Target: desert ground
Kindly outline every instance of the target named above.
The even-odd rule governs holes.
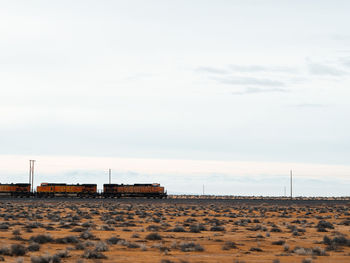
[[[348,236],[350,228],[350,202],[328,202],[256,201],[184,200],[149,200],[145,199],[79,200],[45,200],[7,199],[0,201],[0,261],[11,262],[31,262],[36,263],[53,262],[157,262],[161,263],[182,262],[299,262],[350,262],[350,240]]]

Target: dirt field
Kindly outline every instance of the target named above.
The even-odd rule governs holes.
[[[350,229],[350,217],[349,202],[290,202],[191,200],[137,200],[81,200],[77,201],[59,200],[0,200],[0,260],[8,262],[31,262],[35,263],[54,262],[157,262],[161,263],[180,262],[336,262],[350,262],[350,240],[347,236]]]

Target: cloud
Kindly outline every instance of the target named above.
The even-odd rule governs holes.
[[[343,66],[348,67],[350,68],[350,57],[345,57],[347,58],[342,58],[341,57],[340,62]]]
[[[330,37],[334,40],[341,41],[346,41],[350,40],[350,35],[348,34],[334,34]]]
[[[218,77],[212,78],[219,82],[223,84],[236,85],[248,85],[261,86],[278,87],[282,87],[286,85],[282,82],[265,78],[245,77],[242,77],[231,76],[227,77]]]
[[[308,103],[301,103],[299,104],[293,105],[294,107],[303,108],[318,108],[326,107],[330,106],[326,104]]]
[[[295,68],[283,66],[274,66],[252,65],[239,65],[231,64],[225,67],[225,69],[217,67],[211,67],[205,66],[199,67],[195,70],[198,72],[203,72],[213,74],[229,74],[235,72],[246,73],[267,72],[276,72],[295,73],[299,71]]]
[[[289,92],[289,90],[280,88],[267,88],[263,89],[259,88],[250,87],[248,88],[243,89],[245,90],[234,92],[231,93],[234,95],[244,95],[248,94],[265,93],[276,93],[280,92],[282,93]]]
[[[211,67],[198,67],[196,70],[196,71],[201,72],[209,73],[214,74],[228,74],[229,72],[227,70],[219,68]]]
[[[232,64],[223,68],[202,66],[197,68],[195,72],[206,73],[209,78],[218,82],[222,84],[230,85],[253,86],[278,87],[283,87],[286,85],[283,81],[262,77],[255,77],[256,73],[269,73],[283,72],[294,73],[297,71],[294,69],[289,67],[277,66],[248,65],[232,65]],[[251,88],[247,88],[243,93],[273,92],[279,91],[280,92],[285,92],[286,90],[280,88],[276,89],[267,89],[263,90]],[[236,73],[240,73],[240,75],[233,75]]]
[[[297,69],[291,67],[277,66],[271,66],[251,65],[229,65],[229,68],[234,71],[237,72],[277,72],[296,73],[297,71]]]
[[[309,63],[308,66],[309,72],[313,75],[318,75],[323,76],[321,75],[328,76],[341,76],[346,74],[348,73],[344,71],[336,68],[332,66],[322,64],[318,63]]]

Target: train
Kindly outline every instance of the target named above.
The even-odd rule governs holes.
[[[6,184],[0,184],[0,196],[15,197],[24,197],[47,198],[60,197],[83,198],[130,198],[134,197],[157,198],[161,199],[168,197],[164,187],[158,183],[148,184],[104,184],[102,193],[97,191],[97,184],[77,184],[55,183],[42,183],[36,188],[36,192],[31,190],[31,184],[26,183]]]
[[[127,197],[142,197],[157,198],[161,198],[166,197],[166,193],[164,191],[164,187],[160,186],[160,184],[156,183],[152,183],[154,184],[136,184],[132,185],[116,184],[104,184],[103,187],[103,196],[106,198],[111,198],[118,197],[116,198]]]
[[[10,183],[12,184],[0,184],[0,196],[22,197],[28,197],[32,196],[31,189],[31,184],[25,183],[14,183],[16,184]]]

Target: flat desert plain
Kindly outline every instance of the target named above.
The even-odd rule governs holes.
[[[348,203],[314,202],[297,203],[289,202],[258,202],[203,200],[148,200],[144,199],[82,200],[0,200],[0,260],[7,262],[31,262],[35,263],[54,262],[157,262],[161,263],[180,262],[332,262],[350,262],[350,240],[348,236],[350,228],[350,212]]]

